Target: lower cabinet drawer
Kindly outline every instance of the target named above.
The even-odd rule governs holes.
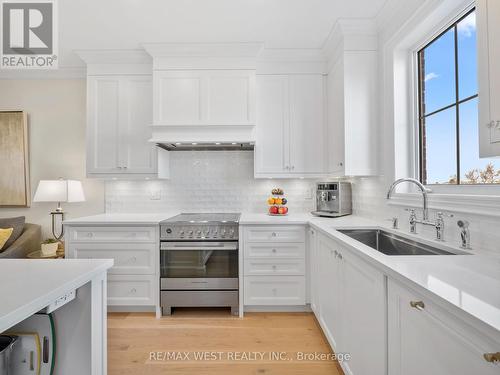
[[[245,275],[250,275],[254,276],[263,275],[286,275],[301,276],[305,275],[305,260],[301,259],[260,259],[253,258],[244,260],[244,271]]]
[[[244,253],[245,258],[260,258],[264,257],[275,258],[305,258],[305,243],[246,243],[244,247]]]
[[[269,305],[273,306],[288,305],[305,305],[305,276],[245,276],[244,281],[244,305]]]
[[[118,306],[149,305],[155,305],[156,301],[155,295],[157,294],[159,280],[154,276],[124,275],[109,275],[107,281],[108,305]]]
[[[96,244],[84,243],[80,244],[71,244],[71,257],[81,259],[114,259],[114,266],[109,270],[108,274],[125,274],[136,275],[140,274],[149,275],[155,274],[155,263],[158,252],[155,244],[144,244],[138,243],[124,244]]]

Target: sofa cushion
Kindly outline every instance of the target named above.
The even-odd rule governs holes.
[[[13,228],[13,232],[7,241],[4,245],[0,250],[5,250],[10,246],[19,238],[22,233],[24,229],[25,219],[24,215],[19,217],[9,218],[0,218],[0,228],[4,229]]]
[[[2,248],[11,236],[13,232],[13,228],[8,228],[6,229],[0,228],[0,249]]]

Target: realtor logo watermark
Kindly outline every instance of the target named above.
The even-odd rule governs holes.
[[[5,69],[56,69],[58,65],[58,58],[57,51],[58,45],[56,0],[33,0],[29,2],[18,0],[0,0],[1,10],[2,29],[0,63],[0,68]]]

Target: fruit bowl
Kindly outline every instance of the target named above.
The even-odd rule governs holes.
[[[273,214],[269,212],[268,211],[268,215],[271,216],[288,216],[288,213],[281,214],[277,213],[279,214]]]

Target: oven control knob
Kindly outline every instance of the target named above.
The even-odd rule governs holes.
[[[180,237],[184,237],[185,233],[184,231],[180,231],[179,233]]]
[[[213,238],[217,238],[218,234],[218,232],[216,228],[213,232]]]
[[[221,232],[221,237],[224,238],[226,234],[226,230],[224,228]]]
[[[167,228],[166,231],[167,234],[171,234],[172,233],[172,229],[171,228]]]
[[[230,237],[233,238],[234,238],[235,234],[235,230],[233,229],[231,229],[230,232]]]
[[[195,233],[191,230],[190,232],[189,230],[189,237],[193,237],[193,233]]]
[[[201,237],[201,233],[202,233],[199,229],[197,232],[197,237]]]
[[[209,229],[206,229],[204,232],[204,237],[207,238],[208,238],[210,233]]]

